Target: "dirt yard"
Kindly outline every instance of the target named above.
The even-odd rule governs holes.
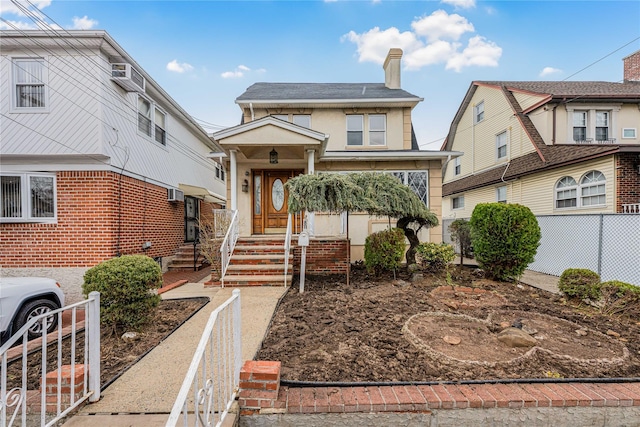
[[[560,296],[521,284],[501,283],[483,279],[476,268],[453,269],[449,282],[443,277],[427,276],[422,280],[411,283],[408,276],[377,278],[371,277],[361,268],[354,268],[348,287],[344,276],[328,278],[307,278],[303,294],[295,284],[287,293],[278,308],[257,360],[281,360],[283,380],[334,382],[442,381],[520,378],[640,377],[640,323],[635,319],[603,317],[592,307],[567,302]],[[523,335],[531,342],[524,347],[506,344],[497,337],[505,328]]]

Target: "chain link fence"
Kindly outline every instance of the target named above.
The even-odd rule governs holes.
[[[528,266],[528,270],[559,276],[568,268],[585,268],[599,273],[602,281],[619,280],[640,286],[640,215],[626,214],[590,214],[585,215],[554,215],[536,216],[541,230],[541,242],[533,263]],[[454,219],[443,219],[443,242],[451,243],[448,227]]]

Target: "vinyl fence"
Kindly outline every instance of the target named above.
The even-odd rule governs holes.
[[[628,214],[596,214],[592,215],[553,215],[537,216],[541,231],[541,241],[534,262],[527,267],[531,270],[559,277],[566,268],[585,268],[599,273],[603,281],[619,280],[640,286],[640,215]],[[454,220],[446,219],[443,223],[443,241],[451,242],[447,226]]]

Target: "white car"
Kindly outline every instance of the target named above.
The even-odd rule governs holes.
[[[0,277],[0,343],[3,343],[31,319],[37,316],[48,313],[64,306],[65,297],[58,283],[54,279],[39,277]],[[58,316],[49,316],[42,322],[36,322],[28,331],[28,338],[33,339],[42,335],[42,328],[45,327],[47,333],[54,331],[57,325]]]

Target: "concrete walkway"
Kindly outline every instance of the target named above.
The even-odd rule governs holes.
[[[205,288],[202,283],[189,283],[162,294],[163,299],[170,299],[201,296],[209,297],[211,301],[183,325],[104,390],[100,401],[84,406],[79,413],[63,425],[71,427],[82,426],[146,426],[165,425],[168,414],[171,410],[192,359],[196,347],[212,311],[231,297],[233,289]],[[255,356],[266,332],[277,302],[287,289],[283,287],[260,287],[258,288],[241,288],[242,338],[242,348],[243,360],[251,360]]]

